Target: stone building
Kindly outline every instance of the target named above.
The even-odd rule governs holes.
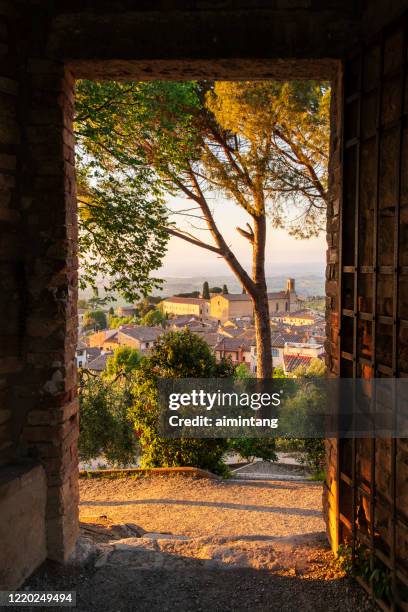
[[[159,304],[164,313],[175,316],[186,315],[196,316],[200,318],[207,318],[209,315],[209,301],[201,298],[197,298],[179,297],[176,296],[165,299]]]
[[[348,378],[401,377],[408,376],[408,253],[407,0],[298,0],[202,2],[198,0],[105,1],[1,0],[0,5],[0,300],[2,306],[0,347],[0,588],[15,588],[46,558],[64,563],[73,552],[78,534],[78,410],[75,354],[78,330],[77,305],[77,222],[73,124],[75,79],[317,79],[330,81],[332,87],[326,285],[327,309],[327,365],[331,376]],[[403,610],[403,588],[408,582],[408,445],[405,439],[376,437],[369,439],[327,439],[327,474],[324,499],[327,532],[334,550],[344,540],[368,548],[374,565],[381,563],[391,589],[391,608]]]
[[[218,321],[222,323],[234,318],[249,317],[253,317],[253,306],[251,298],[245,293],[240,294],[216,294],[211,297],[210,304],[210,316]],[[269,313],[288,313],[298,309],[300,303],[295,290],[295,283],[294,279],[288,279],[286,290],[277,292],[272,292],[268,293]]]

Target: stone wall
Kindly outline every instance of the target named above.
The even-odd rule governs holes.
[[[4,468],[1,473],[0,488],[0,590],[6,590],[12,588],[18,588],[29,575],[47,558],[45,516],[46,494],[46,480],[44,471],[41,466],[19,465],[21,466]]]
[[[14,37],[16,12],[17,3],[5,2],[0,4],[0,229],[1,233],[0,250],[0,303],[1,307],[0,328],[0,466],[11,461],[16,454],[16,445],[13,439],[13,411],[11,395],[13,386],[13,381],[22,370],[21,345],[21,332],[23,312],[23,268],[21,260],[21,218],[17,195],[16,180],[17,157],[21,134],[17,114],[17,106],[19,89],[16,41]]]
[[[78,530],[77,436],[78,432],[75,355],[77,324],[76,307],[77,285],[76,236],[76,208],[73,139],[71,121],[73,110],[73,80],[62,62],[44,59],[44,27],[34,27],[39,17],[19,12],[19,2],[0,2],[0,51],[3,55],[0,67],[0,217],[2,235],[0,250],[0,299],[2,303],[0,355],[0,460],[5,464],[30,458],[43,463],[47,480],[47,548],[49,558],[63,560],[72,552]]]
[[[76,247],[77,225],[73,138],[71,120],[73,112],[73,79],[61,63],[31,57],[21,75],[25,101],[24,106],[20,182],[20,196],[24,211],[24,242],[30,246],[24,263],[27,280],[23,384],[16,387],[16,403],[20,408],[19,428],[20,452],[34,457],[44,464],[48,483],[47,516],[48,556],[54,559],[64,559],[72,550],[77,534],[77,509],[78,495],[77,466],[78,408],[76,393],[76,373],[75,352],[77,337],[77,264]]]
[[[355,269],[339,274],[339,226],[343,225],[343,243],[352,244],[353,209],[340,207],[342,174],[340,162],[341,93],[342,79],[338,71],[339,63],[359,40],[363,31],[371,34],[388,17],[376,2],[377,10],[363,3],[364,18],[361,22],[361,3],[350,0],[255,0],[221,0],[211,3],[200,0],[166,0],[136,3],[130,0],[116,1],[113,13],[111,0],[76,0],[56,2],[49,0],[0,0],[0,306],[0,466],[28,457],[43,464],[47,482],[46,519],[48,557],[64,561],[74,548],[78,525],[77,442],[78,430],[75,353],[77,327],[76,312],[77,282],[75,183],[72,126],[74,77],[99,78],[317,78],[334,80],[331,181],[331,199],[329,204],[327,273],[328,365],[332,375],[362,375],[370,372],[364,359],[369,361],[370,339],[367,322],[345,316],[340,320],[340,308],[347,309],[348,299],[357,304],[352,275],[361,273]],[[327,517],[338,516],[338,484],[339,454],[337,441],[328,441],[329,475],[325,494]],[[377,352],[383,367],[394,369],[388,335],[382,323],[377,329]],[[395,317],[395,302],[385,271],[377,286],[382,286],[381,315]],[[351,147],[345,163],[345,195],[351,199],[356,167]],[[395,157],[391,133],[388,144],[384,137],[384,180],[386,185]],[[361,183],[367,179],[363,193],[370,195],[371,154],[367,144],[367,155],[362,158]],[[400,370],[406,367],[406,327],[398,326]],[[384,204],[384,246],[393,238],[386,234],[391,214],[388,203]],[[353,130],[353,100],[352,96],[344,130]],[[361,369],[356,371],[356,359],[347,359],[358,341]],[[367,305],[372,298],[361,281],[360,303]],[[370,120],[372,99],[366,92],[364,117]],[[346,83],[354,81],[353,61],[346,67]],[[390,5],[396,16],[406,2],[394,0]],[[404,279],[400,282],[402,308],[406,307]],[[388,111],[392,111],[393,83],[390,79]],[[342,347],[338,343],[341,326]]]

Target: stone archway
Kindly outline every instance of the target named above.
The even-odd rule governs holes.
[[[46,0],[36,2],[3,0],[0,9],[0,220],[2,224],[0,300],[4,307],[0,370],[0,470],[4,474],[3,501],[19,492],[20,526],[23,532],[30,497],[35,491],[39,502],[35,509],[40,530],[31,561],[25,564],[21,554],[16,556],[16,574],[5,578],[15,585],[46,556],[62,562],[71,554],[77,537],[78,522],[77,449],[78,424],[74,356],[77,328],[76,200],[72,125],[75,78],[231,78],[305,78],[330,79],[334,85],[330,182],[331,190],[327,230],[328,366],[333,375],[341,375],[340,362],[348,351],[339,344],[340,316],[348,317],[340,298],[348,275],[360,272],[339,267],[340,229],[354,214],[341,209],[342,162],[341,133],[345,124],[342,111],[343,59],[359,40],[383,26],[391,18],[378,3],[365,12],[353,3],[278,2],[276,7],[266,9],[261,1],[252,8],[231,9],[228,1],[214,9],[190,8],[188,3],[178,2],[137,10],[126,0],[112,13],[109,2],[63,3],[57,10]],[[335,441],[328,445],[329,471],[326,496],[329,531],[334,548],[338,542],[339,506],[338,446]],[[340,337],[357,337],[343,320]],[[406,7],[404,2],[394,3],[392,9],[397,16]],[[353,62],[346,63],[346,84],[353,75]],[[358,91],[351,91],[347,116]],[[4,515],[14,508],[13,504],[0,509]]]

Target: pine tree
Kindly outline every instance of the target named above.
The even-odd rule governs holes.
[[[229,294],[228,288],[226,284],[224,284],[222,288],[222,294],[227,295]]]
[[[206,280],[203,284],[202,295],[203,299],[210,299],[210,294],[209,285],[207,281]]]

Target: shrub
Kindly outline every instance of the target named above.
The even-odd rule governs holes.
[[[91,311],[84,312],[83,323],[83,328],[86,330],[93,330],[97,331],[101,330],[106,329],[107,325],[107,321],[106,314],[101,310],[95,310]]]
[[[151,326],[155,326],[164,325],[167,320],[165,314],[158,309],[148,311],[141,320],[141,325]]]
[[[247,379],[254,378],[254,376],[252,373],[244,363],[241,363],[235,367],[234,376],[234,378],[241,380],[245,380]]]
[[[107,378],[115,378],[121,375],[127,375],[133,372],[140,364],[142,357],[141,353],[137,350],[126,346],[121,346],[114,350],[113,356],[107,359],[106,371],[104,375]]]
[[[113,466],[124,467],[134,464],[138,453],[138,443],[135,435],[133,423],[129,418],[128,413],[132,400],[129,385],[124,379],[111,382],[103,378],[93,377],[83,373],[81,377],[79,389],[80,417],[79,454],[81,460],[88,461],[102,456]]]
[[[135,324],[138,322],[137,321],[136,317],[132,316],[122,317],[118,317],[111,314],[110,314],[108,318],[108,325],[110,329],[118,329],[120,326],[125,325]]]
[[[204,378],[232,376],[233,370],[232,366],[226,362],[218,365],[207,343],[200,337],[187,330],[167,333],[160,338],[148,358],[144,360],[137,371],[134,389],[135,402],[132,411],[132,415],[139,438],[142,454],[141,463],[142,467],[176,467],[183,466],[198,467],[223,475],[228,471],[222,460],[224,454],[228,447],[228,440],[212,439],[169,439],[160,437],[158,433],[159,412],[157,382],[159,378]]]
[[[252,462],[255,458],[259,458],[265,461],[271,462],[277,460],[277,456],[275,450],[275,438],[236,438],[229,441],[229,448],[237,453],[247,461]]]

